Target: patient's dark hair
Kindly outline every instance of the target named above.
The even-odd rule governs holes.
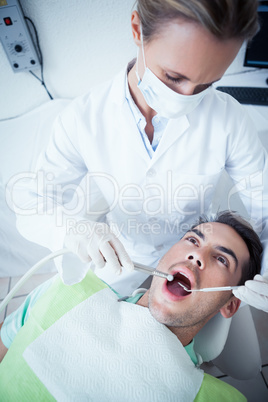
[[[250,256],[248,263],[242,268],[242,276],[238,285],[244,285],[245,281],[253,279],[256,274],[260,273],[261,267],[261,256],[263,249],[262,245],[258,236],[249,223],[237,214],[233,212],[228,211],[224,211],[219,213],[213,218],[209,218],[205,216],[200,216],[198,223],[194,224],[191,229],[193,229],[197,226],[203,223],[216,222],[220,223],[225,224],[233,228],[244,241],[246,243]]]

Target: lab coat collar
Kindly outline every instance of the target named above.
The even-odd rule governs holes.
[[[123,116],[119,124],[121,124],[120,131],[124,132],[127,137],[127,140],[129,144],[129,148],[134,152],[136,152],[144,159],[147,164],[149,164],[151,159],[144,145],[142,138],[135,120],[128,103],[126,99],[121,106],[120,104],[121,110],[121,116]]]
[[[116,104],[121,105],[122,105],[127,102],[125,95],[125,86],[127,70],[127,65],[120,73],[116,75],[113,81],[111,89],[111,98]]]
[[[130,146],[144,158],[151,167],[165,152],[168,148],[176,142],[181,135],[183,135],[190,125],[187,116],[182,116],[175,119],[170,119],[158,146],[151,160],[144,145],[140,134],[134,118],[132,114],[125,95],[125,88],[127,69],[127,65],[114,79],[111,89],[111,97],[118,106],[122,108],[122,114],[123,118],[121,122],[124,122],[125,127],[120,128],[125,130],[126,135],[131,136],[130,141]]]
[[[129,146],[133,151],[138,153],[145,161],[148,165],[150,161],[150,158],[145,147],[135,120],[133,115],[130,109],[126,96],[125,86],[127,81],[126,79],[127,69],[127,65],[114,79],[111,88],[111,98],[121,111],[120,116],[121,114],[122,118],[119,123],[121,126],[120,131],[124,132],[128,139]]]
[[[151,164],[157,163],[155,162],[159,160],[159,159],[167,150],[170,147],[188,130],[189,126],[190,126],[189,121],[186,115],[185,115],[175,119],[170,119],[165,130],[163,135],[156,150],[152,159],[151,160]]]

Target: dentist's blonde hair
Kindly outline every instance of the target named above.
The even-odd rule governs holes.
[[[173,20],[180,18],[200,24],[220,40],[233,39],[249,40],[257,33],[259,27],[257,11],[258,0],[137,0],[137,9],[142,25],[144,40],[148,42],[159,33],[165,24]]]

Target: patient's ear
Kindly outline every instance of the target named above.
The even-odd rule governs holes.
[[[241,300],[240,300],[234,296],[232,296],[228,301],[220,310],[221,315],[225,318],[229,318],[233,316],[237,311],[241,303]]]

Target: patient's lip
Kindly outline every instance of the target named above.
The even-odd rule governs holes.
[[[195,282],[195,278],[193,273],[189,268],[184,265],[178,265],[172,269],[170,273],[174,276],[179,273],[187,277],[190,282],[191,286],[191,288],[194,287]],[[186,297],[190,297],[191,293],[177,294],[172,293],[169,289],[169,286],[166,280],[163,286],[162,291],[165,296],[170,300],[175,302],[183,299]]]
[[[191,286],[191,288],[195,287],[195,277],[191,269],[184,265],[183,265],[178,266],[172,269],[171,274],[174,276],[179,273],[180,273],[188,278],[190,282]]]

